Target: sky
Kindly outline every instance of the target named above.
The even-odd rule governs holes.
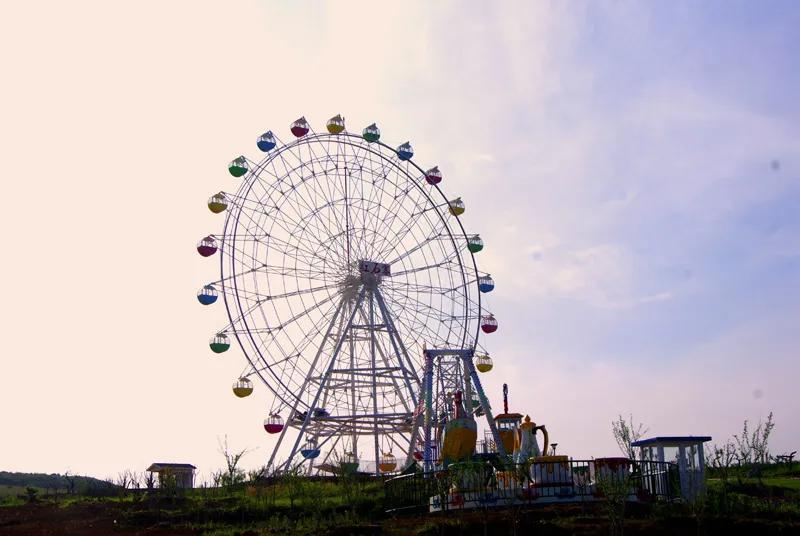
[[[800,445],[800,397],[795,396],[800,336],[800,153],[800,4],[770,0],[761,2],[395,2],[4,2],[0,8],[0,55],[5,74],[0,102],[0,152],[7,201],[0,216],[5,233],[3,321],[6,327],[0,369],[0,470],[79,473],[105,477],[160,461],[194,462],[203,476],[224,463],[217,444],[225,435],[231,447],[253,449],[244,459],[248,468],[263,464],[275,440],[260,428],[270,398],[263,386],[244,401],[231,395],[230,384],[245,363],[238,348],[216,358],[207,348],[208,336],[226,322],[223,309],[204,310],[195,299],[197,289],[217,274],[194,250],[198,238],[221,229],[222,221],[204,206],[211,193],[235,187],[225,164],[240,153],[256,155],[254,138],[268,128],[285,134],[291,121],[304,114],[318,130],[336,112],[358,127],[377,120],[387,141],[414,143],[416,161],[446,169],[446,190],[466,200],[465,227],[487,242],[478,264],[496,280],[490,303],[501,327],[485,344],[496,365],[482,380],[496,408],[504,381],[509,385],[511,407],[546,425],[560,452],[579,458],[617,454],[610,421],[630,413],[654,435],[702,434],[721,442],[774,410],[773,454],[794,450]]]

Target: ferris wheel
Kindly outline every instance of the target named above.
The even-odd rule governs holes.
[[[240,156],[228,164],[229,173],[240,181],[234,192],[220,191],[207,200],[211,212],[226,215],[222,232],[208,235],[196,247],[202,257],[218,257],[219,277],[203,286],[196,297],[203,306],[223,302],[229,322],[214,334],[208,346],[217,355],[228,351],[234,339],[248,361],[233,385],[234,394],[243,399],[254,391],[253,379],[261,380],[273,397],[263,426],[269,434],[279,434],[269,464],[281,458],[279,450],[286,439],[284,468],[296,458],[323,469],[334,461],[359,465],[360,453],[375,457],[371,471],[393,471],[397,465],[392,450],[418,457],[420,407],[425,348],[461,348],[470,353],[482,373],[492,368],[491,360],[478,343],[479,335],[497,330],[497,319],[485,309],[483,297],[495,287],[491,276],[478,270],[474,256],[485,247],[479,235],[466,233],[461,221],[466,205],[459,197],[446,197],[441,188],[442,174],[436,166],[424,170],[413,161],[414,152],[409,141],[395,147],[385,144],[375,123],[356,134],[347,131],[341,115],[328,120],[325,132],[315,132],[302,116],[290,126],[291,138],[285,142],[269,130],[257,138],[258,160]]]

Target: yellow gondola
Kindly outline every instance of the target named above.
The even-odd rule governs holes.
[[[328,132],[332,134],[339,134],[345,130],[345,126],[344,119],[341,115],[337,114],[337,115],[329,119],[326,125]]]
[[[208,201],[208,206],[209,210],[213,213],[218,214],[226,210],[228,205],[227,200],[223,192],[219,192],[211,197]]]
[[[448,202],[449,208],[450,213],[455,216],[459,216],[465,212],[465,205],[460,197],[455,199]]]
[[[483,354],[485,355],[480,355],[475,359],[475,363],[476,367],[479,372],[484,373],[492,370],[493,366],[493,362],[489,355]]]
[[[380,471],[385,473],[394,471],[397,466],[397,461],[395,456],[390,452],[388,453],[383,453],[380,460],[379,467]]]
[[[235,382],[232,387],[233,392],[237,397],[242,398],[246,397],[252,394],[253,390],[253,386],[252,381],[245,377],[241,377]]]

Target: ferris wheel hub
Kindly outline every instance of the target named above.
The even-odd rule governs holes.
[[[359,293],[360,288],[362,284],[361,278],[357,275],[353,274],[347,274],[339,285],[343,301],[351,302],[355,300]]]
[[[389,264],[366,260],[360,260],[358,264],[358,268],[361,275],[360,277],[360,281],[366,288],[371,290],[377,288],[384,276],[391,276],[391,268]]]

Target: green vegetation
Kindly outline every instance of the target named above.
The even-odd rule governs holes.
[[[293,471],[277,477],[266,477],[255,471],[254,478],[233,485],[182,490],[172,487],[130,490],[119,487],[107,488],[107,494],[47,495],[39,490],[31,499],[24,488],[17,485],[15,494],[7,494],[0,512],[0,533],[3,527],[3,511],[27,512],[30,507],[38,522],[65,514],[102,528],[104,521],[122,530],[176,530],[209,535],[308,534],[498,534],[527,533],[533,530],[556,534],[604,534],[621,532],[623,523],[625,534],[647,534],[657,530],[701,532],[708,534],[726,534],[748,525],[754,533],[799,530],[800,523],[800,463],[790,464],[769,464],[763,467],[761,479],[745,477],[724,482],[718,478],[710,478],[706,495],[695,504],[622,504],[618,501],[552,506],[534,504],[529,508],[506,505],[469,511],[450,511],[443,515],[418,514],[391,518],[384,513],[383,484],[381,480],[345,472],[335,478],[306,478]],[[620,497],[606,486],[604,490],[608,497]]]
[[[569,504],[546,505],[531,498],[530,504],[488,503],[471,510],[451,509],[441,514],[427,514],[424,507],[409,515],[389,516],[385,511],[392,499],[385,499],[383,480],[358,474],[342,459],[336,476],[308,478],[295,469],[276,476],[263,468],[246,472],[238,465],[248,450],[232,451],[226,441],[220,441],[220,453],[225,457],[225,467],[211,474],[211,483],[189,491],[178,488],[174,479],[164,478],[157,484],[150,475],[126,471],[107,481],[69,475],[0,473],[0,534],[50,533],[68,521],[78,533],[103,534],[114,532],[182,533],[225,536],[271,534],[420,534],[432,535],[455,534],[666,534],[800,533],[800,464],[787,456],[771,457],[768,446],[772,417],[750,430],[745,422],[742,433],[707,452],[708,467],[705,493],[693,502],[627,502],[632,484],[627,478],[597,481],[600,500]],[[457,482],[477,482],[480,489],[496,479],[495,472],[512,470],[496,460],[493,467],[484,462],[455,464],[450,471],[441,471],[413,496],[422,506],[427,498],[438,495],[441,504]],[[643,426],[621,417],[612,425],[614,435],[626,441],[642,434]],[[530,478],[530,469],[523,467],[515,479],[521,483]]]
[[[62,502],[71,497],[84,497],[108,494],[117,487],[112,483],[90,477],[74,475],[68,472],[64,474],[25,473],[0,471],[0,506],[17,506],[28,503],[47,502]]]
[[[91,490],[106,489],[114,486],[108,482],[91,477],[74,475],[68,472],[64,474],[25,473],[0,471],[0,497],[18,493],[17,488],[31,487],[46,493],[54,492],[60,490],[66,493],[79,493],[84,494]]]

